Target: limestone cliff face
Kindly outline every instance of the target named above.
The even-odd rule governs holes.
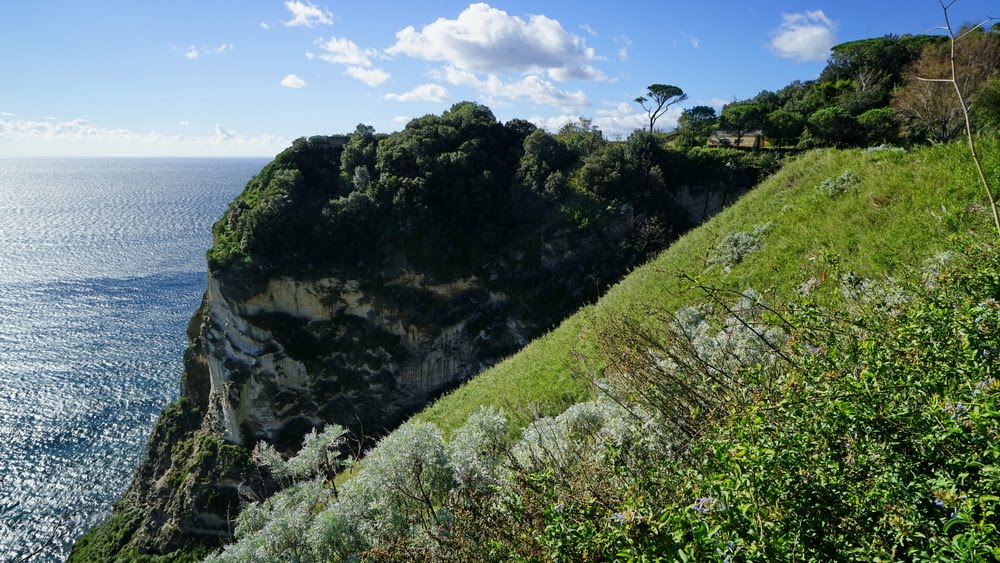
[[[231,538],[231,520],[245,502],[265,497],[275,488],[248,460],[249,451],[263,439],[290,453],[298,448],[306,432],[330,423],[340,423],[361,437],[378,437],[437,394],[515,352],[542,329],[529,303],[512,300],[504,290],[475,274],[443,279],[409,269],[404,262],[362,279],[335,270],[322,277],[275,276],[250,297],[231,297],[223,282],[210,275],[204,300],[190,323],[180,401],[165,411],[151,437],[141,467],[109,521],[95,531],[104,545],[113,544],[113,553],[169,553],[198,546],[214,548]],[[566,284],[576,285],[577,277],[564,261],[573,254],[567,239],[547,242],[537,263],[554,281],[566,274]],[[89,536],[76,545],[71,560],[88,560],[87,543],[96,540]],[[510,262],[501,261],[484,270],[499,278],[499,269],[518,271]],[[620,234],[628,233],[632,226],[625,224],[613,227]],[[104,536],[123,529],[129,533],[109,538]]]
[[[289,277],[272,278],[262,291],[243,301],[227,298],[219,281],[210,277],[201,333],[208,379],[205,427],[228,442],[249,447],[264,439],[286,449],[296,449],[306,431],[334,421],[356,431],[376,434],[425,402],[433,393],[472,375],[523,344],[531,328],[516,312],[491,319],[485,314],[509,307],[509,299],[502,293],[487,291],[476,276],[447,280],[428,280],[424,275],[403,269],[392,274],[374,291],[364,290],[372,282],[344,276],[302,280]]]

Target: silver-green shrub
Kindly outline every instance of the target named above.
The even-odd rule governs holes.
[[[369,452],[364,461],[364,470],[342,486],[338,500],[342,516],[353,523],[361,537],[369,544],[396,542],[415,532],[419,528],[432,528],[441,524],[436,509],[443,504],[453,484],[453,474],[441,432],[434,424],[412,420],[404,424],[384,438]]]
[[[862,154],[883,153],[905,153],[907,152],[905,148],[891,145],[882,143],[882,144],[862,149]]]
[[[209,557],[206,561],[215,563],[228,562],[290,561],[309,562],[325,561],[310,544],[307,533],[314,515],[331,500],[332,490],[324,486],[323,480],[319,478],[290,486],[263,502],[249,505],[237,516],[234,532],[237,542],[226,547],[223,552]]]
[[[848,170],[840,176],[836,178],[828,178],[822,181],[817,189],[831,198],[838,196],[853,188],[857,187],[860,183],[860,177],[856,174]]]
[[[340,467],[342,463],[339,447],[344,444],[346,431],[341,425],[329,424],[320,434],[314,429],[304,437],[303,445],[297,455],[286,460],[267,442],[259,442],[252,452],[251,458],[259,466],[266,467],[279,482],[299,481],[325,475],[331,477]]]
[[[715,254],[707,261],[711,264],[720,264],[724,265],[727,271],[732,267],[740,263],[748,256],[763,247],[764,243],[759,237],[749,233],[739,231],[726,236],[715,246]]]
[[[501,411],[492,407],[483,407],[470,416],[466,423],[457,431],[452,439],[447,445],[447,451],[452,469],[454,481],[453,495],[460,499],[469,496],[478,497],[489,494],[493,489],[501,484],[502,478],[501,466],[510,445],[507,419]]]

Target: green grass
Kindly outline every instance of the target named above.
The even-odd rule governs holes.
[[[971,230],[986,231],[992,228],[985,198],[977,182],[966,146],[957,144],[919,148],[905,154],[886,152],[864,154],[859,150],[817,150],[802,155],[712,220],[681,238],[655,259],[637,269],[608,291],[597,304],[585,307],[547,334],[533,341],[523,350],[427,407],[415,417],[436,424],[446,432],[455,431],[481,404],[507,408],[514,429],[522,427],[534,416],[555,414],[590,395],[587,379],[574,374],[581,365],[590,376],[601,375],[601,360],[595,338],[603,317],[626,316],[640,318],[649,307],[673,311],[699,299],[684,276],[696,277],[707,284],[741,290],[752,287],[774,303],[782,303],[810,278],[821,280],[837,269],[869,277],[892,275],[900,267],[917,265],[946,247],[948,236]],[[726,273],[720,264],[708,265],[716,244],[727,235],[739,231],[752,232],[756,226],[771,222],[774,227],[762,237],[765,246]],[[860,185],[833,199],[816,188],[823,180],[837,177],[849,170],[860,176]],[[979,148],[988,172],[995,181],[1000,177],[1000,142],[988,140]],[[837,299],[837,293],[831,282],[816,289],[821,300]]]

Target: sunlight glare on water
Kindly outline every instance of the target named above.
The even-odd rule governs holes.
[[[77,537],[107,515],[112,503],[123,493],[140,460],[145,441],[161,409],[177,396],[186,325],[205,288],[205,253],[211,241],[210,226],[267,159],[0,159],[0,560],[15,560],[40,548],[37,560],[62,560]]]

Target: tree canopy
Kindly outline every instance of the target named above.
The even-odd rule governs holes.
[[[683,101],[687,99],[687,94],[680,88],[674,85],[656,84],[648,85],[646,95],[637,97],[634,101],[639,104],[647,113],[649,117],[649,133],[653,132],[655,123],[657,119],[667,112],[670,106]]]

